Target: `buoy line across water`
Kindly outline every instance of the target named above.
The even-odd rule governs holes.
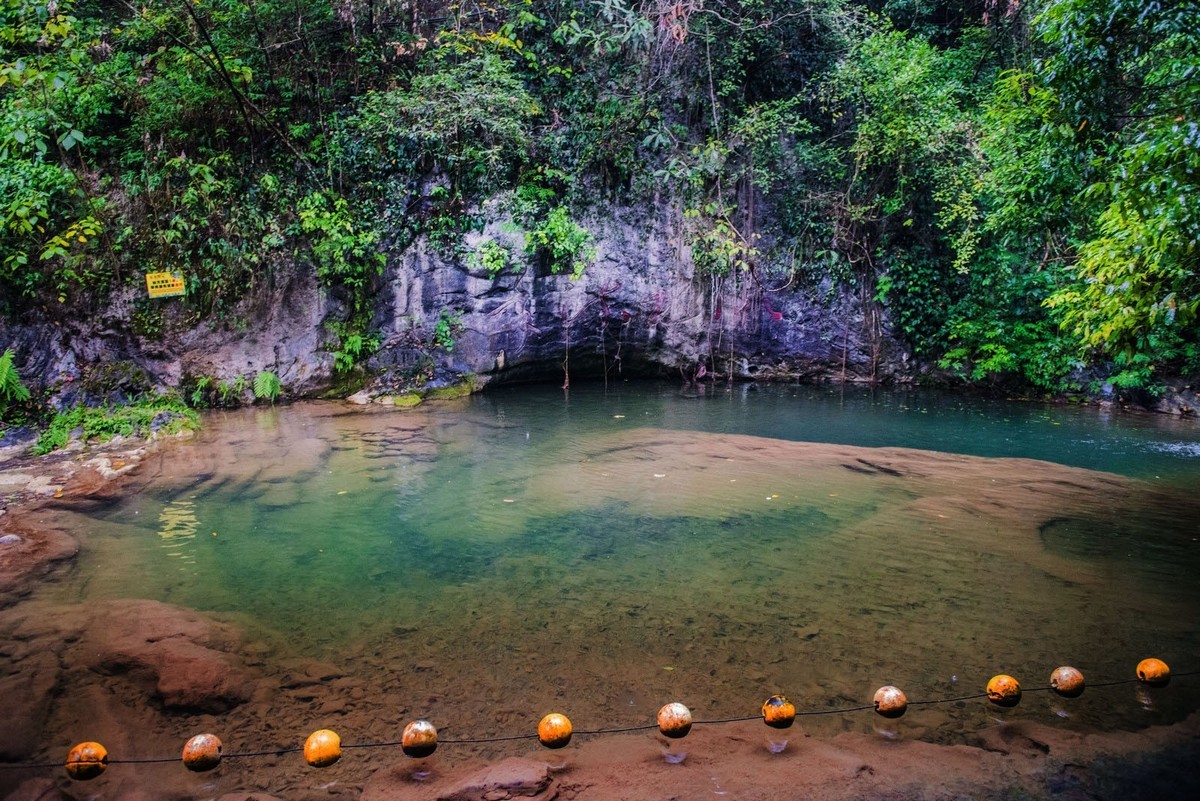
[[[685,737],[695,725],[714,725],[762,719],[768,727],[789,728],[797,717],[846,714],[872,709],[885,718],[900,718],[910,706],[937,705],[984,698],[1003,709],[1017,706],[1024,692],[1016,678],[1002,673],[989,680],[983,693],[939,699],[909,701],[903,691],[891,684],[878,688],[871,704],[831,709],[799,710],[783,695],[773,695],[764,702],[760,714],[726,718],[694,720],[690,709],[681,702],[671,702],[660,708],[654,724],[575,731],[567,715],[557,712],[544,715],[533,734],[439,740],[437,729],[426,719],[409,722],[398,741],[342,744],[339,734],[326,728],[312,732],[302,746],[267,750],[223,753],[223,743],[215,734],[203,733],[190,738],[182,749],[182,762],[189,771],[204,772],[215,768],[224,760],[287,755],[302,752],[307,765],[323,769],[338,762],[344,749],[399,748],[408,756],[416,759],[432,756],[439,744],[480,744],[535,739],[551,750],[566,746],[574,735],[591,736],[654,730],[673,740]],[[1066,699],[1081,696],[1086,686],[1101,688],[1137,683],[1154,687],[1165,687],[1173,677],[1197,676],[1200,671],[1173,674],[1164,661],[1150,657],[1138,663],[1135,678],[1086,684],[1081,670],[1063,665],[1052,672],[1047,686],[1032,688],[1026,692],[1051,691]],[[112,764],[162,764],[176,761],[179,757],[111,759],[105,746],[89,740],[72,747],[64,763],[0,764],[0,770],[35,770],[64,766],[71,779],[85,781],[99,776]]]

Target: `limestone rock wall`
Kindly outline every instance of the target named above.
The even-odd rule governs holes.
[[[871,381],[906,381],[913,376],[907,353],[890,335],[879,309],[852,291],[839,290],[831,281],[809,287],[748,272],[721,278],[697,276],[678,220],[667,214],[646,215],[619,208],[609,215],[585,220],[596,237],[597,258],[577,281],[564,274],[553,274],[522,254],[522,241],[507,220],[491,220],[481,233],[466,236],[464,256],[445,255],[423,241],[391,257],[375,318],[384,334],[384,346],[373,361],[376,368],[402,367],[416,359],[417,343],[427,340],[444,313],[458,325],[453,351],[437,353],[449,369],[501,380],[544,378],[599,379],[605,375],[657,373],[686,378],[707,377]],[[515,255],[512,266],[495,277],[472,263],[469,254],[485,237],[502,244]]]
[[[578,280],[554,274],[524,254],[522,236],[506,218],[489,219],[483,232],[469,234],[456,255],[438,251],[425,240],[388,251],[388,266],[377,282],[373,323],[383,345],[367,366],[380,392],[423,365],[432,380],[469,372],[485,380],[594,379],[650,373],[685,378],[905,381],[915,371],[903,347],[892,338],[880,309],[861,294],[827,282],[809,287],[775,277],[766,269],[718,278],[696,275],[678,215],[665,205],[654,209],[605,208],[582,220],[594,234],[597,257]],[[278,375],[290,397],[318,395],[336,385],[331,351],[337,341],[326,324],[344,317],[344,303],[318,286],[309,264],[281,264],[225,319],[199,319],[179,298],[154,301],[161,322],[152,333],[139,329],[134,316],[146,307],[141,286],[126,286],[96,308],[44,307],[17,321],[0,319],[0,347],[14,347],[25,382],[53,388],[60,406],[88,399],[76,383],[90,371],[118,364],[131,375],[112,379],[117,384],[177,387],[198,375],[224,381],[270,369]],[[510,267],[493,278],[469,256],[485,236],[505,245],[513,255]],[[443,312],[453,324],[453,347],[435,347],[433,333]]]

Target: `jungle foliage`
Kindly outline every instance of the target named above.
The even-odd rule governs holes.
[[[420,236],[494,276],[524,264],[578,278],[594,256],[587,214],[600,200],[675,205],[701,281],[832,281],[876,303],[919,356],[969,379],[1059,392],[1085,375],[1129,386],[1152,386],[1160,375],[1200,371],[1200,276],[1200,4],[1195,0],[525,0],[0,0],[0,313],[97,296],[153,270],[184,269],[188,303],[199,319],[221,319],[275,272],[307,264],[347,309],[331,347],[350,367],[372,339],[369,302],[385,256]],[[477,228],[483,202],[502,203],[526,238],[524,252],[489,243],[467,253],[462,234]]]

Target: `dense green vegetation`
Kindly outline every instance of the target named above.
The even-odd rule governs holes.
[[[196,319],[221,320],[278,271],[306,264],[344,305],[346,318],[330,332],[343,370],[375,348],[368,299],[383,265],[380,246],[399,247],[419,235],[497,276],[523,258],[550,272],[580,274],[595,256],[582,212],[595,202],[667,203],[683,221],[701,281],[833,280],[885,311],[919,356],[970,379],[1058,392],[1086,378],[1135,387],[1200,368],[1198,242],[1200,231],[1200,8],[1194,0],[738,0],[500,0],[454,3],[420,0],[0,0],[0,314],[48,303],[82,303],[149,271],[183,268]],[[490,240],[465,253],[462,234],[478,227],[484,201],[504,208],[527,243],[522,254]],[[452,348],[453,309],[443,312],[440,347]],[[254,393],[273,399],[280,389],[264,378]]]
[[[76,406],[55,415],[37,440],[33,452],[40,455],[65,447],[74,435],[85,440],[109,441],[116,435],[145,437],[155,434],[170,435],[199,428],[199,418],[196,412],[186,407],[178,397],[150,395],[134,402],[117,406],[90,407]]]

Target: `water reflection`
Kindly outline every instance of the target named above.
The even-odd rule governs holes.
[[[160,526],[158,533],[162,541],[162,547],[168,556],[178,558],[181,562],[195,563],[195,553],[190,549],[191,541],[195,538],[199,524],[195,515],[195,502],[190,500],[174,500],[164,506],[158,517]]]

